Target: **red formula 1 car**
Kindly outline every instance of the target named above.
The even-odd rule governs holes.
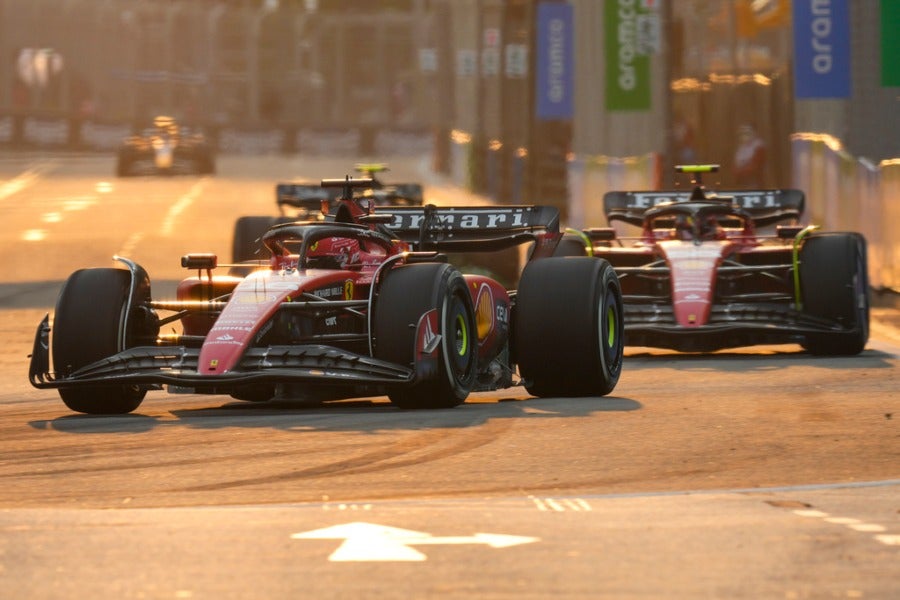
[[[805,196],[800,190],[728,191],[718,195],[707,192],[701,183],[701,173],[715,171],[716,165],[676,167],[679,171],[694,173],[693,192],[607,192],[603,207],[610,225],[620,222],[641,228],[635,237],[622,237],[611,227],[569,233],[557,248],[556,255],[590,255],[604,258],[612,264],[619,277],[625,303],[625,345],[661,347],[683,351],[712,351],[724,348],[761,344],[798,343],[815,355],[852,355],[863,351],[869,334],[869,296],[866,243],[861,233],[821,233],[816,226],[798,226],[804,208]]]
[[[168,385],[176,391],[229,395],[241,400],[262,401],[277,397],[323,400],[385,394],[400,408],[439,408],[460,405],[471,392],[521,385],[537,396],[605,395],[615,388],[622,366],[622,302],[618,279],[608,262],[595,258],[552,258],[559,239],[558,211],[553,207],[525,206],[459,208],[401,207],[375,211],[352,192],[359,186],[371,187],[371,180],[323,180],[323,186],[344,189],[334,220],[290,223],[275,226],[262,237],[270,258],[237,266],[243,275],[217,275],[214,254],[188,254],[181,265],[198,273],[181,281],[174,300],[153,299],[150,280],[142,266],[121,257],[116,259],[128,268],[91,268],[73,272],[60,291],[52,326],[47,315],[37,329],[29,379],[37,388],[56,388],[70,410],[87,413],[127,413],[137,408],[147,392]],[[533,241],[532,259],[524,268],[518,289],[509,291],[487,276],[464,274],[445,261],[445,252],[491,251]],[[180,323],[181,331],[162,333]]]

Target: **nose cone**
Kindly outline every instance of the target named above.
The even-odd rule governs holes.
[[[716,274],[721,257],[726,245],[718,242],[710,242],[698,245],[691,242],[674,241],[661,243],[661,247],[670,266],[671,274],[671,288],[673,307],[676,321],[679,326],[690,328],[705,325],[708,321],[715,291]]]

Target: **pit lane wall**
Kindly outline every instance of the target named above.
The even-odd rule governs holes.
[[[805,191],[807,200],[805,222],[820,225],[827,231],[857,231],[864,235],[868,243],[869,273],[871,287],[876,290],[900,292],[900,158],[882,161],[878,164],[853,156],[845,150],[837,138],[825,134],[797,133],[791,136],[793,166],[792,175],[792,186]]]

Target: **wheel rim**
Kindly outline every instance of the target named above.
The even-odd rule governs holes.
[[[455,336],[455,346],[458,357],[464,357],[468,350],[468,333],[464,317],[462,314],[457,314],[455,322],[456,327]]]
[[[449,353],[452,357],[451,361],[453,369],[454,378],[458,379],[464,376],[469,366],[469,356],[471,348],[469,342],[469,325],[466,321],[466,316],[465,309],[458,298],[454,298],[448,332],[451,336],[448,346]]]
[[[449,337],[446,349],[452,378],[457,382],[465,378],[471,366],[472,360],[472,348],[468,322],[464,304],[458,296],[454,296],[451,304],[448,322],[447,333]]]
[[[620,338],[621,334],[619,306],[616,299],[616,295],[612,289],[607,288],[604,300],[600,308],[600,342],[605,363],[610,372],[614,373],[618,370],[620,362]]]

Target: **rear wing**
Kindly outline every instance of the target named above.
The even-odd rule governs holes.
[[[389,184],[382,187],[371,190],[371,196],[377,205],[422,205],[424,201],[424,196],[423,185],[416,183],[400,183],[398,184]]]
[[[712,201],[719,200],[730,203],[750,215],[756,225],[763,226],[790,219],[799,220],[803,214],[805,206],[805,194],[799,189],[768,189],[766,190],[724,190],[713,193],[707,192],[704,199]],[[638,226],[642,225],[644,213],[649,209],[664,203],[687,202],[692,199],[692,192],[684,190],[673,190],[669,191],[637,191],[633,192],[619,191],[607,192],[604,196],[604,212],[609,223],[616,220]]]
[[[559,211],[556,207],[534,205],[458,207],[437,207],[432,204],[420,207],[377,207],[375,215],[389,215],[393,218],[384,224],[391,234],[410,244],[417,250],[429,250],[451,252],[474,252],[499,250],[534,241],[551,234],[559,234]]]
[[[336,202],[341,194],[340,188],[324,188],[317,184],[278,183],[276,187],[276,202],[280,210],[286,206],[309,211],[316,211],[321,209],[323,200],[330,205]]]

